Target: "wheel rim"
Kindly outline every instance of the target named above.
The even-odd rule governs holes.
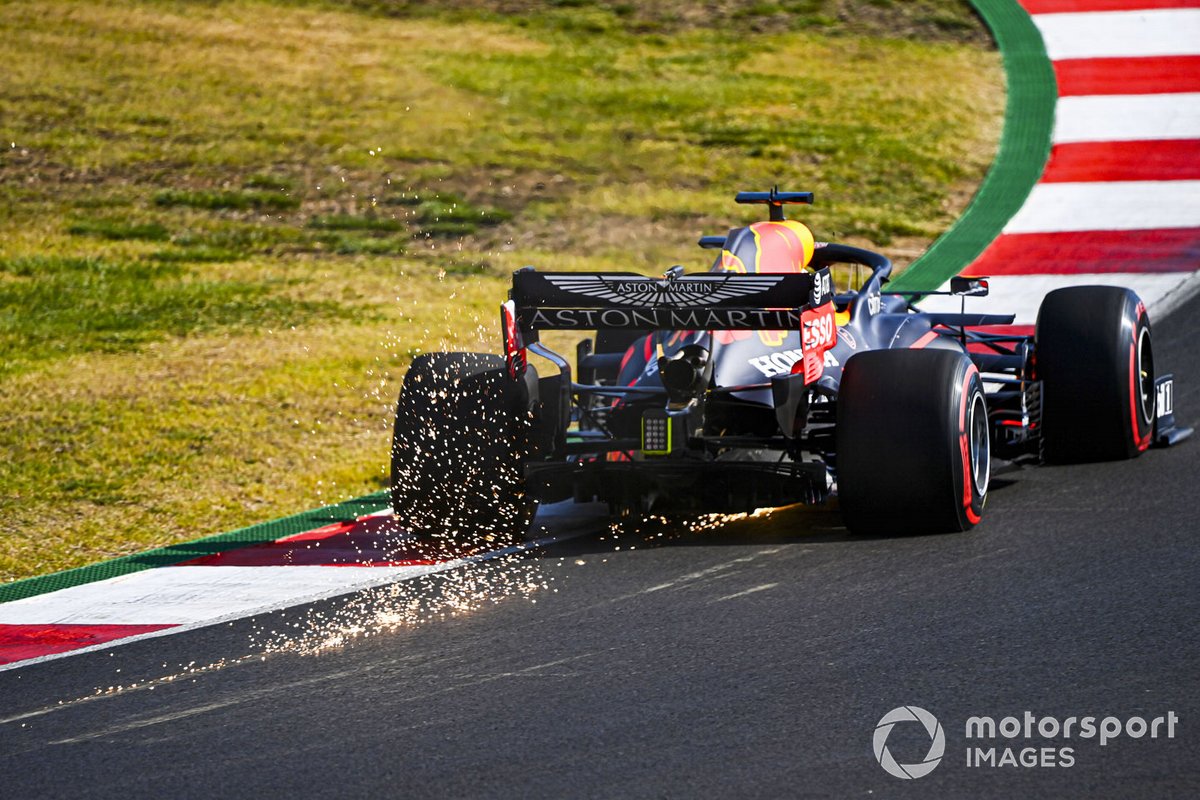
[[[1154,387],[1155,379],[1152,350],[1149,329],[1144,327],[1139,331],[1137,350],[1137,376],[1139,387],[1141,412],[1144,423],[1150,424],[1153,419],[1155,400],[1155,392]]]
[[[972,478],[976,491],[981,497],[986,494],[990,478],[990,448],[989,427],[985,402],[982,393],[976,393],[972,402],[969,423],[969,441]]]

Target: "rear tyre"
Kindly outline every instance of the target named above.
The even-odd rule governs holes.
[[[839,391],[836,458],[839,503],[846,526],[854,533],[879,535],[965,531],[977,524],[983,513],[990,475],[990,429],[982,383],[977,368],[962,352],[947,350],[885,350],[860,353],[847,361]]]
[[[1042,458],[1049,463],[1072,463],[1133,458],[1149,447],[1155,414],[1154,364],[1149,322],[1144,305],[1133,291],[1121,287],[1085,286],[1053,290],[1044,299],[1038,313],[1035,342],[1036,372],[1042,383]]]
[[[528,528],[537,504],[525,493],[524,470],[538,376],[530,366],[523,382],[510,379],[502,356],[473,353],[435,353],[416,357],[405,377],[396,412],[391,462],[392,470],[391,497],[394,511],[414,532],[481,546],[499,541],[512,541],[522,536]]]

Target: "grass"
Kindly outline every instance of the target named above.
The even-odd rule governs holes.
[[[691,0],[658,0],[654,2],[617,0],[352,0],[351,6],[386,17],[431,17],[470,20],[501,18],[519,26],[591,33],[671,34],[700,29],[761,33],[788,31],[805,31],[830,36],[854,34],[878,37],[902,37],[921,41],[944,40],[987,45],[987,37],[967,4],[952,0],[725,0],[700,4]]]
[[[74,235],[91,236],[113,240],[133,240],[162,241],[169,238],[169,232],[164,226],[156,222],[139,223],[122,220],[117,221],[107,220],[86,220],[67,226],[67,232]]]
[[[0,581],[22,577],[196,537],[385,486],[391,408],[405,367],[415,353],[443,347],[495,349],[495,311],[511,271],[526,264],[558,269],[708,267],[694,239],[758,217],[762,210],[732,205],[735,190],[774,185],[817,192],[818,205],[801,213],[819,237],[882,248],[904,264],[949,225],[979,183],[998,138],[1003,98],[999,60],[964,1],[810,0],[717,3],[488,0],[320,2],[241,0],[225,2],[17,0],[0,8],[0,389]]]
[[[300,199],[284,193],[253,190],[245,191],[182,190],[167,189],[154,194],[154,204],[164,207],[186,207],[210,210],[230,209],[237,210],[256,209],[254,210],[281,211],[297,209],[300,205]]]
[[[240,251],[200,245],[189,247],[182,247],[156,251],[145,256],[148,259],[161,262],[172,263],[218,263],[236,261],[240,260],[243,255]]]
[[[15,370],[23,362],[48,360],[78,353],[126,351],[152,340],[201,334],[217,329],[239,329],[255,326],[289,327],[337,310],[331,302],[290,298],[272,291],[270,281],[246,281],[222,275],[185,274],[178,264],[80,257],[30,257],[0,260],[0,302],[0,375]]]

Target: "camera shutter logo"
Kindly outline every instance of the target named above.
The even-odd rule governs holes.
[[[873,737],[873,747],[876,758],[885,771],[896,777],[904,779],[915,779],[929,774],[940,762],[945,752],[945,735],[942,727],[936,718],[929,712],[919,707],[911,706],[903,706],[890,711],[881,718],[875,729]],[[931,745],[923,761],[913,764],[899,764],[885,745],[893,727],[900,722],[918,722],[923,725],[931,740]]]

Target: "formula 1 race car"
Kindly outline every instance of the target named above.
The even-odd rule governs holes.
[[[1052,291],[1042,302],[1034,335],[1012,332],[1013,316],[918,311],[921,294],[885,290],[892,263],[882,255],[847,245],[816,243],[808,227],[784,217],[784,203],[812,203],[812,193],[770,191],[738,193],[736,202],[767,204],[770,218],[699,242],[719,252],[710,272],[687,274],[675,266],[661,278],[625,273],[541,272],[529,267],[514,273],[509,300],[502,305],[503,354],[435,353],[416,357],[407,373],[397,407],[392,454],[392,507],[413,529],[457,537],[524,534],[538,502],[607,502],[614,513],[736,512],[837,498],[846,526],[858,533],[964,531],[977,524],[985,510],[992,456],[1063,463],[1135,457],[1152,445],[1174,445],[1192,432],[1174,425],[1172,375],[1156,375],[1149,322],[1143,302],[1128,288],[1086,285]],[[543,330],[595,331],[576,348],[576,368],[538,340]],[[986,279],[955,278],[947,295],[987,295]],[[835,289],[835,271],[870,273],[856,288]],[[528,354],[548,359],[558,373],[539,378]]]

